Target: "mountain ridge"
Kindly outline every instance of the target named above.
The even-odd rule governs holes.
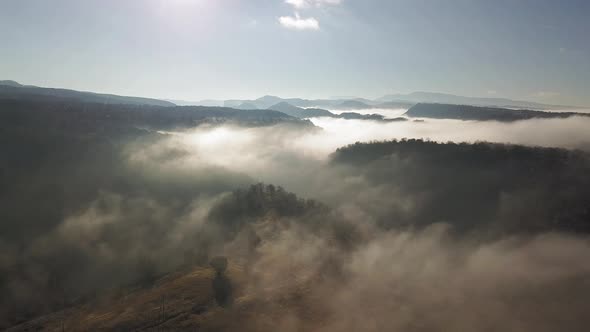
[[[470,97],[458,95],[442,93],[421,91],[417,91],[406,94],[390,94],[377,99],[378,101],[387,102],[391,102],[395,101],[400,102],[405,101],[409,102],[422,103],[464,104],[476,106],[512,107],[525,107],[537,109],[566,108],[584,108],[579,106],[558,105],[554,105],[522,100],[513,100],[508,98],[494,97]]]
[[[409,109],[404,115],[410,117],[444,119],[466,120],[487,121],[492,121],[509,122],[521,120],[526,120],[536,118],[565,118],[573,116],[590,116],[590,114],[571,112],[549,112],[536,110],[522,109],[511,109],[495,107],[490,107],[467,105],[446,104],[438,103],[418,103]]]
[[[91,92],[60,88],[52,88],[24,85],[12,80],[4,80],[0,82],[0,96],[15,99],[47,98],[55,97],[76,100],[84,102],[92,102],[108,104],[150,105],[151,106],[164,106],[168,107],[177,106],[173,102],[152,98],[129,96],[124,96],[112,94],[107,94]]]

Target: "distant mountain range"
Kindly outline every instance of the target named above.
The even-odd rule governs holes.
[[[514,100],[503,98],[470,97],[460,96],[449,94],[426,92],[414,92],[409,94],[395,94],[387,95],[376,100],[382,102],[399,102],[422,103],[432,103],[449,104],[498,107],[515,108],[548,109],[554,109],[577,108],[573,106],[555,105],[551,105],[534,102]]]
[[[252,100],[245,100],[241,99],[188,101],[180,100],[163,100],[148,98],[113,95],[64,89],[46,88],[21,84],[11,80],[0,81],[0,96],[11,96],[16,99],[18,96],[42,98],[48,96],[72,99],[87,102],[94,102],[110,104],[122,104],[168,106],[190,106],[227,107],[239,109],[265,109],[283,102],[299,108],[311,108],[333,110],[389,109],[407,109],[419,103],[431,103],[508,108],[539,110],[556,109],[575,109],[581,107],[560,105],[553,105],[503,98],[475,97],[468,97],[449,94],[426,92],[414,92],[407,94],[390,94],[374,100],[364,98],[346,97],[337,97],[330,99],[318,99],[284,98],[268,95]]]
[[[294,117],[300,118],[323,117],[334,117],[334,114],[331,112],[323,109],[313,108],[302,108],[294,106],[288,103],[283,101],[268,108],[269,109],[281,112]]]
[[[307,108],[317,108],[335,110],[357,110],[379,108],[408,108],[414,105],[416,103],[404,102],[383,102],[370,100],[362,98],[344,99],[313,99],[313,100],[297,98],[282,98],[274,96],[264,96],[254,100],[225,100],[222,106],[236,108],[241,108],[244,104],[250,107],[254,106],[259,109],[266,109],[270,107],[284,102],[296,107]]]
[[[370,120],[386,122],[403,121],[407,121],[407,119],[403,117],[399,117],[394,119],[389,119],[382,115],[378,114],[362,114],[354,112],[344,112],[340,114],[336,114],[324,109],[314,108],[303,108],[295,106],[283,101],[268,108],[270,110],[275,110],[294,117],[302,119],[318,117],[325,117],[345,119]]]
[[[266,96],[253,100],[229,100],[223,101],[223,106],[230,107],[239,107],[243,104],[261,109],[265,109],[269,107],[280,103],[285,102],[297,107],[308,108],[320,108],[334,110],[341,110],[382,109],[408,109],[418,103],[433,103],[465,105],[511,108],[525,108],[537,110],[556,109],[574,109],[579,107],[573,106],[544,104],[535,102],[508,99],[504,98],[468,97],[448,94],[427,92],[414,92],[409,94],[395,94],[389,95],[373,100],[362,98],[330,99],[314,99],[288,98],[282,98],[274,96]],[[215,101],[220,104],[222,101]],[[203,101],[202,105],[207,105]]]
[[[535,110],[512,109],[493,107],[488,107],[465,105],[425,103],[419,103],[409,109],[404,115],[410,117],[444,119],[469,120],[482,121],[496,121],[507,122],[537,118],[565,118],[573,116],[590,116],[590,114],[585,113],[567,112],[547,112]]]
[[[213,100],[211,99],[196,101],[176,100],[174,99],[163,99],[166,101],[173,103],[178,106],[198,106],[217,107],[221,107],[225,104],[223,100]]]
[[[380,109],[408,109],[416,103],[399,101],[381,102],[361,98],[341,99],[316,99],[312,100],[297,98],[283,98],[272,96],[265,96],[254,100],[231,99],[229,100],[211,100],[191,101],[167,99],[165,100],[180,106],[212,106],[229,107],[239,109],[265,109],[278,104],[284,102],[297,107],[306,108],[318,108],[336,110],[343,110]]]
[[[260,109],[255,105],[254,104],[247,102],[245,102],[235,107],[234,108],[242,110],[253,110]]]
[[[164,106],[169,107],[176,106],[175,104],[167,101],[149,98],[122,96],[117,95],[78,91],[74,90],[53,88],[46,88],[21,84],[11,80],[0,81],[0,97],[7,98],[32,100],[30,99],[43,100],[49,98],[58,98],[83,102],[87,102],[107,104],[149,105],[152,106]]]

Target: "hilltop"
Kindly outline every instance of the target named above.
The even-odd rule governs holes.
[[[431,118],[440,119],[475,120],[480,121],[488,121],[492,120],[506,122],[539,118],[547,119],[554,118],[565,118],[573,116],[590,116],[590,115],[585,113],[565,112],[550,112],[530,110],[498,108],[496,107],[486,107],[465,105],[443,104],[436,104],[420,103],[411,107],[404,115],[411,117]]]
[[[281,102],[268,108],[271,110],[276,110],[294,117],[300,118],[302,119],[318,117],[326,117],[351,120],[370,120],[384,122],[390,122],[407,121],[407,119],[403,117],[399,117],[392,119],[387,118],[383,115],[377,114],[362,114],[354,112],[343,112],[338,115],[327,110],[315,108],[303,108],[294,106],[286,102]]]
[[[165,106],[169,107],[176,106],[175,104],[167,101],[149,98],[124,96],[79,91],[67,89],[51,88],[46,88],[34,86],[23,85],[14,81],[6,80],[0,82],[0,98],[6,98],[22,100],[29,100],[33,99],[40,100],[47,100],[53,98],[58,98],[81,102],[87,102],[107,104],[149,105],[152,106]]]

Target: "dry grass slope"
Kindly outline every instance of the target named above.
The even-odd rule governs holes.
[[[307,280],[297,283],[287,282],[279,289],[264,289],[247,287],[246,274],[242,266],[231,262],[226,273],[234,286],[234,303],[231,308],[225,309],[218,306],[215,302],[211,285],[215,274],[212,268],[196,267],[189,271],[173,273],[159,280],[152,287],[127,291],[126,294],[106,295],[89,303],[47,315],[7,330],[12,332],[21,331],[275,331],[278,327],[289,330],[289,320],[285,321],[285,317],[304,317],[309,328],[317,328],[321,326],[320,310],[313,305],[314,300]],[[301,320],[297,325],[301,328]]]

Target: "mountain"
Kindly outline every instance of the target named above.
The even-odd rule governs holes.
[[[394,122],[407,121],[407,118],[402,117],[392,118],[394,119],[389,119],[382,115],[378,114],[361,114],[354,112],[344,112],[336,116],[338,118],[350,120],[370,120],[384,122]]]
[[[364,109],[371,108],[372,105],[377,103],[363,98],[347,99],[312,99],[314,100],[298,98],[282,98],[274,96],[265,96],[254,100],[226,100],[223,104],[223,106],[236,108],[243,103],[249,103],[257,106],[257,108],[269,108],[282,102],[285,102],[297,107],[306,108],[333,109],[345,110]],[[385,108],[388,105],[384,105]]]
[[[389,101],[391,102],[386,102],[374,104],[373,106],[374,108],[387,109],[408,109],[415,105],[416,104],[411,102],[395,101]]]
[[[283,99],[279,97],[267,95],[259,98],[255,100],[257,105],[261,105],[262,107],[260,108],[267,108],[271,106],[281,102]]]
[[[132,131],[138,128],[147,128],[158,131],[164,131],[179,128],[191,128],[204,124],[216,125],[226,123],[230,123],[252,127],[258,127],[279,124],[290,124],[303,127],[314,127],[311,122],[296,118],[277,111],[269,110],[239,110],[230,108],[197,106],[162,106],[96,103],[86,103],[71,99],[64,99],[56,97],[45,97],[42,101],[36,98],[25,100],[6,97],[0,95],[0,119],[3,125],[0,129],[12,126],[16,123],[27,123],[30,127],[39,126],[48,126],[76,132],[81,131],[87,133],[112,131],[113,133],[127,130]]]
[[[222,107],[224,103],[224,101],[220,100],[207,100],[193,101],[179,100],[169,99],[165,99],[165,101],[167,101],[179,106],[201,106],[218,107]]]
[[[258,107],[251,103],[245,102],[235,107],[236,109],[245,110],[253,110],[258,109]]]
[[[396,141],[357,143],[338,149],[333,155],[333,163],[340,165],[354,165],[367,181],[380,186],[391,185],[404,194],[406,199],[423,199],[414,214],[398,213],[385,213],[382,219],[376,219],[376,224],[398,223],[402,224],[425,225],[437,220],[450,221],[455,232],[461,229],[481,230],[488,227],[499,234],[516,231],[523,232],[557,230],[590,233],[590,176],[590,160],[585,152],[551,148],[530,147],[480,142],[475,144],[461,143],[443,143],[412,139]],[[390,198],[390,204],[394,204],[396,198]],[[426,190],[429,198],[423,198]],[[535,218],[523,217],[531,215]]]
[[[344,112],[340,114],[335,114],[327,110],[315,108],[303,108],[297,107],[285,102],[280,103],[272,106],[268,109],[276,110],[294,117],[302,118],[327,117],[351,120],[369,120],[385,122],[390,122],[407,121],[407,118],[401,117],[389,119],[382,115],[378,114],[362,114],[354,112]]]
[[[45,330],[54,331],[69,330],[73,331],[110,330],[115,331],[138,330],[156,330],[183,331],[188,330],[188,326],[196,327],[199,331],[228,330],[242,330],[253,305],[272,305],[258,299],[252,300],[250,294],[240,294],[239,300],[244,302],[237,305],[230,311],[216,305],[211,285],[215,276],[213,269],[205,267],[194,267],[185,271],[170,274],[157,281],[153,286],[122,290],[101,297],[89,303],[90,307],[79,305],[40,317],[8,329],[8,331],[24,331]],[[244,293],[246,274],[243,267],[230,262],[227,272],[238,292]],[[267,330],[271,330],[271,326],[266,326]],[[236,315],[243,319],[236,319]]]
[[[524,108],[537,110],[552,109],[573,109],[577,107],[571,106],[552,105],[526,101],[513,100],[505,98],[468,97],[449,94],[428,92],[414,92],[409,94],[393,94],[384,96],[375,100],[371,100],[363,98],[337,96],[330,99],[313,99],[291,98],[284,98],[268,95],[252,100],[239,100],[239,99],[220,101],[212,101],[216,104],[194,103],[190,105],[224,106],[227,107],[238,108],[245,103],[253,105],[260,109],[267,109],[280,103],[285,102],[293,106],[304,108],[315,108],[333,110],[355,110],[376,108],[387,109],[408,109],[418,103],[434,103],[447,104],[480,106],[504,108]]]
[[[24,87],[24,86],[17,82],[12,80],[0,80],[0,86],[4,86],[19,87]]]
[[[249,262],[235,256],[236,260],[229,259],[223,268],[223,276],[231,283],[227,290],[232,305],[220,305],[216,295],[215,281],[219,279],[218,272],[206,265],[208,248],[206,244],[200,243],[191,247],[200,252],[200,255],[186,255],[191,259],[165,274],[152,275],[126,287],[122,285],[117,289],[104,289],[67,306],[57,303],[47,314],[30,317],[7,331],[67,330],[72,331],[190,331],[194,330],[203,331],[259,331],[262,327],[254,313],[263,312],[267,315],[272,313],[281,317],[293,309],[311,309],[312,297],[304,303],[295,297],[282,301],[279,307],[272,298],[261,296],[259,288],[251,287],[253,278],[260,273],[251,269],[253,261]],[[338,232],[338,236],[330,237],[336,251],[354,240],[355,228],[332,216],[331,209],[316,201],[303,199],[277,186],[257,184],[245,189],[238,189],[215,204],[207,217],[206,223],[220,227],[214,230],[200,232],[195,236],[206,236],[222,243],[230,243],[238,234],[232,235],[233,231],[250,230],[252,235],[256,228],[259,233],[251,244],[243,247],[241,256],[253,255],[260,242],[267,242],[280,233],[282,223],[281,218],[287,218],[309,232]],[[280,292],[284,295],[310,295],[315,278],[293,274],[293,278],[283,279],[298,287],[289,289],[281,287]],[[178,195],[183,201],[187,194],[173,188],[169,194]],[[276,327],[268,321],[263,330],[274,331]],[[322,277],[331,276],[330,270],[323,268]],[[265,219],[269,228],[256,222]],[[321,317],[319,308],[314,308],[318,319]],[[205,262],[198,262],[204,253]],[[314,225],[310,220],[323,221]],[[267,281],[262,286],[269,286]],[[268,308],[261,312],[263,306]]]
[[[541,109],[562,108],[572,108],[572,106],[563,106],[543,104],[534,102],[514,100],[503,98],[475,97],[468,97],[449,94],[426,92],[414,92],[409,94],[395,94],[387,95],[378,99],[377,101],[384,102],[390,102],[394,101],[399,102],[426,103],[456,104],[463,105],[486,106],[505,107],[512,108],[510,107]]]
[[[372,106],[357,100],[346,100],[336,105],[337,110],[338,109],[355,110],[368,109],[373,108]]]
[[[506,122],[530,119],[535,118],[564,118],[572,116],[590,116],[589,114],[570,112],[548,112],[529,110],[518,110],[502,108],[473,106],[467,105],[439,104],[419,103],[409,109],[404,115],[411,117],[433,118],[440,119],[449,119],[470,120],[487,121],[492,120]]]
[[[286,99],[274,96],[267,95],[254,100],[228,100],[224,101],[223,106],[227,107],[238,108],[243,104],[249,104],[254,106],[259,109],[267,109],[273,106],[282,102],[286,102],[292,105],[300,107],[309,107],[315,105],[310,101],[298,98],[290,98]]]
[[[164,195],[152,194],[149,200],[133,199],[131,207],[117,202],[120,221],[116,216],[88,240],[86,224],[78,245],[68,237],[54,245],[64,245],[62,250],[43,250],[41,258],[23,262],[20,256],[0,281],[24,287],[39,284],[36,292],[20,292],[36,300],[19,311],[7,300],[6,312],[25,315],[9,331],[284,331],[276,326],[296,327],[302,331],[343,331],[325,328],[339,323],[346,314],[387,326],[399,320],[392,308],[425,308],[454,314],[432,322],[423,330],[421,316],[402,331],[435,331],[448,320],[453,328],[470,305],[488,315],[490,293],[505,295],[496,300],[504,304],[518,301],[508,309],[524,311],[534,321],[549,318],[537,326],[552,324],[556,329],[531,328],[525,331],[558,331],[567,324],[565,331],[586,331],[574,328],[586,314],[589,290],[586,268],[570,273],[569,258],[559,250],[573,250],[579,262],[585,263],[587,243],[584,237],[572,247],[569,241],[590,232],[590,185],[588,155],[578,151],[485,143],[445,143],[411,140],[357,143],[336,150],[327,165],[339,168],[339,178],[362,177],[363,182],[378,188],[379,200],[368,201],[372,230],[350,221],[321,202],[306,200],[279,187],[258,184],[229,193],[214,203],[202,221],[207,227],[192,229],[185,226],[184,214],[194,203],[194,195],[165,181]],[[138,231],[150,255],[138,258],[137,268],[117,255],[109,255],[109,264],[97,267],[85,246],[101,252],[112,246],[125,253],[136,248]],[[516,261],[526,263],[531,259],[556,261],[547,280],[531,284],[539,269],[516,279],[508,268]],[[117,166],[101,184],[120,181],[145,195],[154,191],[143,176],[130,183]],[[417,307],[413,299],[427,297],[440,279],[453,288],[442,300]],[[228,255],[222,272],[207,262],[223,243]],[[169,247],[162,248],[166,235],[175,235],[178,230],[189,233],[187,246],[175,246],[177,234]],[[228,279],[230,306],[219,302],[216,279]],[[69,185],[83,186],[94,179],[85,172],[70,172],[63,177],[78,176]],[[295,263],[284,257],[297,248],[309,248],[308,256]],[[419,206],[399,206],[399,195],[383,195],[385,189],[398,191]],[[119,284],[116,276],[138,270],[133,282]],[[171,212],[154,214],[154,204],[175,204]],[[422,263],[432,260],[445,271],[433,274],[429,265],[423,272]],[[84,292],[73,286],[85,280],[95,288]],[[163,271],[155,269],[159,259],[172,263]],[[463,270],[474,280],[463,289]],[[459,268],[461,273],[454,275],[460,282],[451,282],[448,273]],[[359,304],[372,302],[369,312],[361,311]],[[556,310],[555,299],[567,304],[564,310]],[[474,291],[484,293],[465,306]],[[194,187],[195,176],[181,179]],[[499,268],[507,279],[494,279]],[[97,209],[108,210],[108,202],[101,202]],[[14,181],[18,189],[35,189]],[[312,250],[307,238],[320,242]],[[43,270],[43,260],[56,269]],[[27,173],[22,177],[26,181],[36,181]],[[408,228],[424,230],[420,233],[406,232]],[[74,193],[66,198],[79,198],[78,189]],[[93,210],[92,221],[101,215]],[[563,238],[559,231],[573,233]],[[297,237],[289,246],[287,237]],[[377,256],[382,247],[387,256]],[[377,268],[389,261],[388,269]],[[525,296],[514,296],[513,288]],[[471,247],[481,239],[484,245]],[[460,294],[460,301],[448,300]],[[349,297],[356,286],[359,293]],[[491,327],[499,320],[492,316]],[[83,268],[93,273],[78,273]],[[447,248],[453,242],[459,246]]]
[[[281,112],[294,117],[300,118],[323,117],[335,117],[335,115],[329,111],[321,109],[313,108],[309,108],[307,109],[294,106],[286,102],[281,102],[268,108],[270,109]]]
[[[7,98],[25,100],[29,100],[33,99],[44,100],[48,98],[57,98],[73,100],[84,102],[108,104],[150,105],[153,106],[164,106],[169,107],[176,106],[175,104],[167,101],[149,98],[123,96],[108,94],[103,94],[97,93],[55,88],[47,88],[32,86],[28,86],[22,85],[17,82],[8,80],[9,81],[0,81],[0,97]]]

